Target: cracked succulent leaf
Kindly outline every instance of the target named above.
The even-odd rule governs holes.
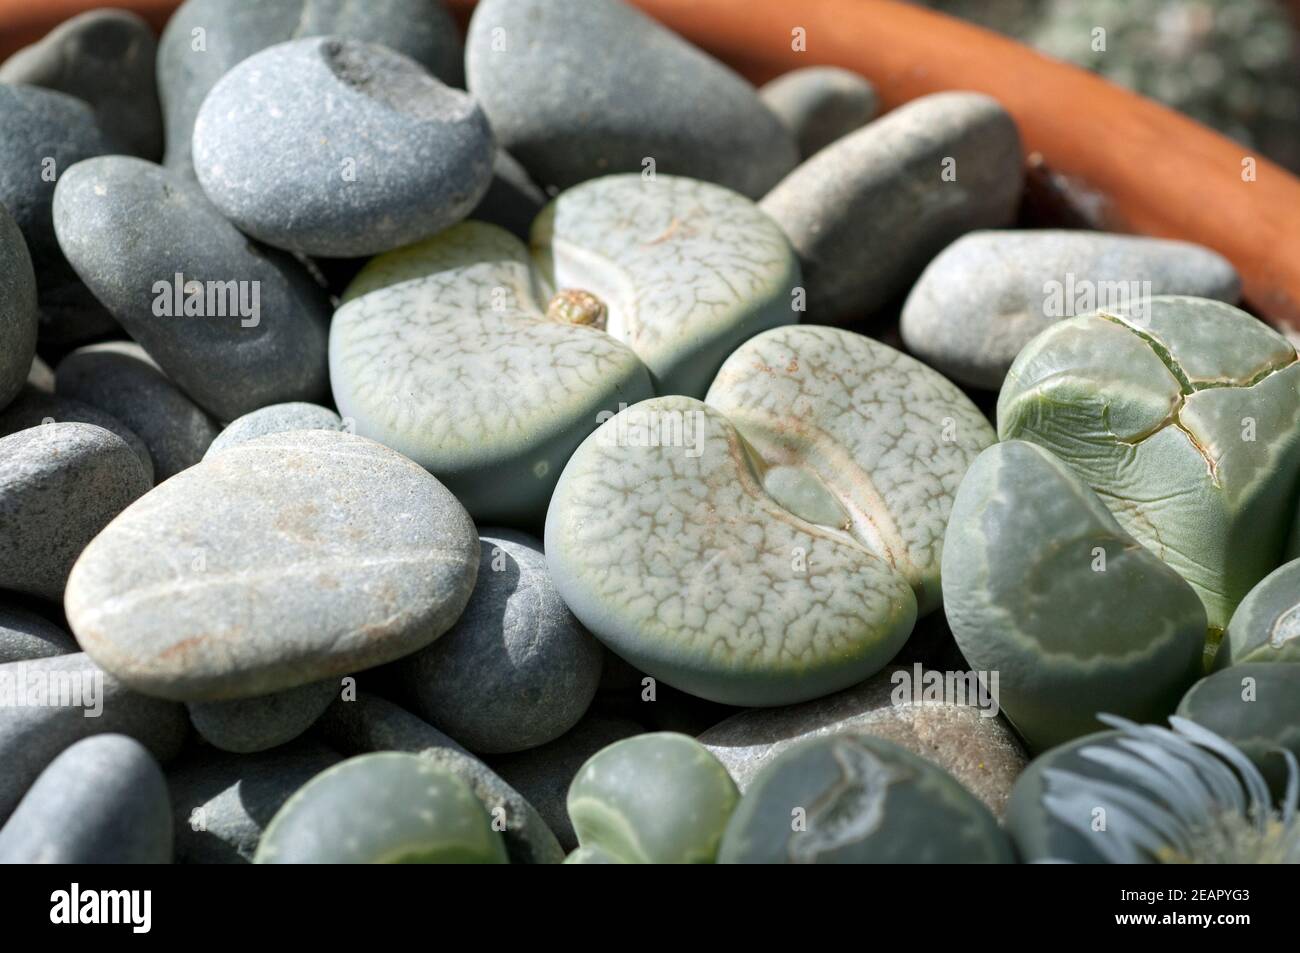
[[[1243,663],[1272,662],[1300,662],[1300,558],[1289,562],[1272,572],[1254,587],[1233,613],[1214,660],[1214,668],[1221,669]]]
[[[1199,673],[1206,626],[1204,610],[1194,591],[1176,572],[1126,533],[1098,496],[1066,464],[1035,444],[1010,440],[990,447],[970,467],[957,494],[947,531],[942,561],[944,608],[956,642],[974,671],[999,673],[1001,709],[1035,752],[1097,730],[1096,711],[1112,712],[1141,721],[1166,716]]]
[[[764,488],[761,459],[722,412],[688,397],[662,397],[634,405],[607,421],[576,451],[560,479],[547,516],[545,540],[548,568],[565,602],[588,629],[625,660],[674,687],[713,701],[745,706],[790,704],[847,687],[880,670],[902,646],[916,619],[916,599],[908,580],[842,528],[812,523],[783,506]]]
[[[1014,362],[998,400],[998,428],[1001,439],[1025,439],[1043,446],[1063,460],[1099,494],[1123,528],[1191,583],[1207,609],[1210,651],[1234,609],[1254,584],[1281,562],[1300,477],[1300,367],[1294,346],[1244,311],[1209,299],[1169,296],[1152,298],[1141,308],[1100,312],[1055,324],[1029,343]]]
[[[446,482],[476,519],[520,526],[538,525],[562,467],[578,444],[597,426],[600,414],[663,392],[702,395],[717,368],[734,347],[756,332],[794,320],[791,292],[799,283],[797,262],[779,228],[750,201],[718,186],[677,177],[622,175],[588,182],[561,194],[538,216],[529,248],[504,230],[479,222],[461,223],[428,240],[376,257],[356,276],[333,320],[330,337],[330,377],[340,414],[355,421],[356,430],[408,455]]]
[[[943,769],[891,742],[864,734],[846,733],[815,738],[796,745],[767,765],[754,780],[729,821],[718,860],[722,863],[1013,863],[1012,845],[989,810]]]
[[[705,401],[726,415],[763,462],[765,487],[774,498],[808,521],[840,529],[905,576],[914,588],[921,615],[938,607],[940,600],[940,553],[953,497],[970,463],[997,438],[985,417],[955,385],[917,360],[870,338],[835,328],[802,325],[775,329],[751,338],[724,363]]]
[[[678,733],[660,732],[637,735],[604,747],[584,763],[574,777],[567,795],[567,808],[581,847],[566,863],[646,863],[650,864],[713,863],[729,817],[741,796],[723,765],[693,738]]]

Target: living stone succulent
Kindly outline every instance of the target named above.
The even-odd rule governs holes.
[[[738,345],[757,332],[795,320],[791,297],[800,280],[796,260],[780,230],[748,200],[718,186],[681,178],[626,175],[597,179],[563,193],[544,210],[533,226],[531,251],[504,229],[476,222],[461,223],[424,242],[372,259],[350,286],[331,326],[330,375],[340,413],[355,420],[357,432],[404,452],[446,482],[478,520],[526,526],[540,522],[552,488],[572,452],[606,414],[660,392],[702,396],[719,364]]]
[[[1047,753],[1028,767],[1012,794],[1007,826],[1026,861],[1057,860],[1092,863],[1300,863],[1300,825],[1296,815],[1300,781],[1295,755],[1286,750],[1276,753],[1289,779],[1281,804],[1275,807],[1264,777],[1242,751],[1220,736],[1184,718],[1172,717],[1168,728],[1100,714],[1099,719],[1117,730],[1093,735]]]
[[[634,736],[604,748],[586,762],[573,779],[568,796],[568,810],[582,849],[605,853],[623,863],[712,863],[729,817],[740,796],[724,767],[695,740],[677,733],[660,732]],[[593,862],[591,852],[573,862]]]
[[[1300,477],[1300,367],[1295,348],[1281,335],[1244,312],[1220,302],[1195,298],[1158,296],[1125,309],[1101,311],[1055,324],[1025,346],[1010,369],[998,401],[999,438],[1030,440],[1052,451],[1100,495],[1124,529],[1191,583],[1207,609],[1211,651],[1237,603],[1282,560]]]
[[[838,329],[797,325],[765,332],[738,349],[721,368],[704,404],[686,397],[660,397],[625,409],[584,442],[564,470],[547,515],[546,552],[553,579],[570,608],[594,634],[631,663],[673,686],[714,701],[747,706],[789,704],[845,688],[882,668],[904,643],[917,616],[938,606],[941,538],[953,494],[971,460],[994,437],[985,419],[956,387],[914,360],[876,341]]]
[[[765,767],[755,779],[729,821],[717,861],[725,863],[1011,863],[1015,859],[1010,843],[993,815],[959,783],[936,765],[884,739],[844,732],[799,743]]]
[[[1001,708],[1034,751],[1041,751],[1097,729],[1094,713],[1101,708],[1144,719],[1166,716],[1200,671],[1206,615],[1192,588],[1174,571],[1122,529],[1101,500],[1066,464],[1041,448],[1020,440],[990,446],[971,466],[956,495],[943,552],[942,569],[944,608],[958,646],[975,671],[999,673]]]
[[[317,775],[284,803],[264,832],[255,855],[255,863],[507,863],[506,848],[489,815],[469,786],[452,772],[421,756],[400,752],[381,752],[353,757]]]
[[[1216,670],[1247,662],[1300,662],[1300,558],[1289,562],[1275,570],[1256,585],[1234,611],[1214,660]]]

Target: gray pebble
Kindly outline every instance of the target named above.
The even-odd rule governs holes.
[[[64,21],[37,43],[16,52],[0,66],[0,81],[35,85],[72,95],[92,105],[100,127],[119,151],[156,161],[162,153],[162,121],[154,72],[157,46],[153,30],[143,18],[126,10],[92,10]]]
[[[333,411],[319,405],[302,402],[290,402],[261,408],[234,420],[220,433],[207,449],[207,455],[214,454],[230,447],[239,445],[262,436],[298,430],[347,430],[344,421]]]
[[[160,40],[157,67],[159,89],[165,117],[167,166],[176,171],[192,176],[191,143],[194,120],[207,93],[221,77],[242,60],[271,45],[298,38],[329,35],[380,43],[417,61],[445,83],[462,86],[463,60],[459,29],[440,0],[369,0],[361,4],[348,0],[277,0],[268,3],[245,0],[186,0],[170,18]]]
[[[409,712],[379,697],[362,693],[353,700],[334,701],[318,724],[326,741],[344,754],[353,755],[381,751],[395,751],[417,753],[445,767],[470,786],[487,811],[495,817],[498,810],[504,810],[505,829],[502,833],[512,863],[548,864],[562,862],[564,853],[547,823],[526,799],[485,764],[448,737]]]
[[[292,741],[310,728],[339,693],[339,681],[331,680],[313,682],[273,694],[252,698],[210,702],[195,702],[187,705],[191,720],[198,734],[215,747],[229,752],[240,753],[261,752]]]
[[[604,649],[570,612],[551,582],[540,541],[521,532],[487,529],[480,534],[480,563],[474,593],[456,624],[430,646],[396,663],[417,714],[477,753],[506,753],[533,748],[561,736],[582,718],[598,689]]]
[[[188,754],[167,770],[167,786],[171,790],[173,831],[176,844],[176,862],[182,864],[251,864],[263,831],[283,803],[312,778],[343,760],[337,754],[316,741],[302,739],[269,751],[240,755],[209,749]]]
[[[18,606],[0,602],[0,664],[75,653],[81,650],[71,635],[39,614]]]
[[[466,69],[470,91],[483,105],[501,146],[511,153],[543,188],[564,188],[601,175],[647,171],[646,160],[653,160],[653,171],[715,182],[754,199],[762,196],[799,161],[794,139],[747,81],[713,58],[619,0],[482,0],[475,9],[466,40]]]
[[[567,810],[567,796],[573,778],[590,757],[610,744],[641,733],[645,730],[637,723],[627,719],[591,714],[563,736],[545,745],[524,752],[490,758],[491,766],[506,782],[519,791],[534,805],[566,851],[574,850],[579,843]]]
[[[172,820],[167,787],[158,764],[148,750],[132,738],[118,734],[105,734],[77,741],[56,757],[44,770],[0,831],[0,864],[166,864],[172,861]]]
[[[77,653],[0,665],[0,691],[14,702],[0,706],[0,803],[0,824],[4,821],[38,776],[58,754],[82,738],[108,733],[126,734],[146,746],[156,759],[165,762],[178,754],[189,727],[183,706],[131,692],[82,653]]]
[[[57,395],[97,408],[118,420],[142,440],[152,461],[154,481],[159,483],[199,462],[220,430],[207,414],[177,388],[138,345],[121,341],[82,347],[69,354],[58,364],[55,374]]]
[[[907,298],[901,317],[901,333],[906,346],[914,354],[960,384],[991,390],[999,389],[1016,355],[1034,336],[1054,322],[1105,307],[1130,309],[1152,295],[1179,294],[1236,302],[1240,292],[1239,276],[1227,260],[1209,249],[1186,242],[1083,231],[1029,230],[972,232],[951,244],[928,265]]]
[[[532,180],[523,166],[507,152],[497,149],[492,179],[486,192],[468,218],[493,224],[506,229],[525,242],[529,240],[532,223],[547,201],[546,195]]]
[[[71,567],[88,543],[104,526],[150,487],[149,477],[131,448],[117,436],[100,427],[78,423],[54,423],[0,438],[0,586],[56,601],[61,598]]]
[[[74,634],[92,658],[139,691],[183,701],[216,701],[265,695],[389,662],[424,647],[452,626],[470,597],[479,563],[478,538],[467,512],[432,475],[401,455],[367,439],[332,431],[299,431],[263,437],[219,453],[158,486],[124,513],[87,548],[69,581],[64,605]]]
[[[153,462],[147,447],[141,438],[112,415],[86,403],[67,397],[41,391],[28,386],[11,405],[0,412],[0,438],[29,428],[56,423],[82,423],[97,426],[116,434],[132,449],[152,484],[154,473]]]
[[[868,734],[894,743],[942,767],[982,802],[995,816],[1002,817],[1010,790],[1028,759],[1010,727],[995,712],[986,718],[971,697],[968,704],[913,701],[912,689],[916,668],[892,668],[851,689],[798,705],[752,710],[737,714],[700,734],[698,739],[728,770],[743,794],[760,771],[793,745],[811,738],[846,733]]]
[[[65,340],[112,327],[80,282],[60,251],[52,221],[51,206],[57,181],[76,162],[111,151],[111,146],[100,131],[92,110],[85,102],[65,94],[32,86],[0,83],[0,206],[6,207],[21,231],[33,264],[41,312],[41,337]]]
[[[10,403],[22,388],[34,364],[38,322],[36,285],[32,261],[19,227],[4,206],[0,203],[0,410]]]
[[[819,323],[850,320],[872,315],[905,289],[940,250],[966,231],[1003,226],[1014,218],[1022,190],[1023,170],[1019,136],[1012,117],[993,99],[976,93],[952,92],[926,96],[901,107],[823,149],[792,172],[764,198],[760,205],[784,230],[799,256],[807,292],[807,321]]]
[[[330,37],[297,40],[273,46],[246,59],[218,81],[202,104],[194,126],[193,161],[199,182],[213,204],[243,232],[276,247],[323,257],[361,257],[380,253],[426,238],[463,219],[477,204],[491,181],[495,145],[484,113],[467,94],[442,84],[413,60],[375,44]]]
[[[815,66],[792,70],[772,80],[759,89],[759,94],[764,102],[778,117],[798,142],[801,158],[806,159],[828,145],[868,123],[877,113],[878,99],[874,86],[860,75],[849,70],[828,66]]]
[[[156,165],[132,157],[106,156],[78,164],[63,175],[55,192],[54,219],[60,245],[80,276],[129,333],[192,400],[221,420],[229,420],[268,404],[318,398],[327,388],[326,344],[329,303],[324,293],[292,256],[257,248],[214,209],[197,185]]]

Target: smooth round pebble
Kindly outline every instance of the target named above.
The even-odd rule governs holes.
[[[215,701],[264,695],[385,663],[423,647],[452,625],[468,601],[479,565],[478,538],[468,514],[435,478],[399,454],[364,438],[331,431],[298,431],[259,438],[213,456],[162,484],[124,513],[88,547],[72,573],[64,603],[69,622],[82,647],[103,666],[140,691],[182,701]]]
[[[859,734],[836,734],[802,742],[772,761],[754,780],[729,821],[718,858],[718,863],[850,863],[1014,863],[1013,848],[992,814],[943,769],[889,741]]]
[[[601,849],[627,863],[713,863],[726,822],[740,797],[735,785],[721,764],[696,741],[684,735],[663,732],[638,735],[607,746],[587,761],[575,776],[568,792],[568,811],[581,847]]]
[[[264,49],[241,62],[216,82],[201,105],[194,127],[192,156],[199,183],[216,207],[243,232],[276,247],[324,257],[356,257],[380,253],[427,237],[466,217],[484,195],[492,178],[495,149],[492,133],[482,109],[466,93],[444,85],[413,60],[380,45],[337,37],[296,39]]]
[[[188,396],[218,419],[229,420],[268,404],[320,398],[327,389],[328,298],[298,262],[286,254],[257,247],[225,219],[190,179],[148,162],[128,156],[106,156],[79,163],[63,173],[54,194],[53,216],[59,244],[79,276],[129,333]]]
[[[55,368],[55,395],[102,410],[126,427],[142,441],[152,462],[154,481],[160,483],[199,462],[220,431],[213,420],[169,379],[139,345],[127,342],[111,342],[81,347],[65,356]]]
[[[770,81],[758,90],[765,105],[774,112],[798,143],[801,159],[806,159],[833,142],[865,125],[874,118],[880,103],[874,86],[858,74],[838,67],[816,66],[792,70]]]
[[[649,171],[713,181],[755,199],[761,196],[796,164],[799,155],[793,138],[743,77],[620,0],[481,0],[471,18],[466,43],[466,70],[470,92],[481,102],[501,145],[519,160],[542,187],[566,188],[604,174]]]
[[[725,766],[744,795],[763,769],[790,748],[810,738],[859,734],[882,738],[930,761],[949,773],[996,816],[1001,818],[1013,783],[1027,762],[1024,750],[996,709],[980,706],[985,701],[970,681],[960,683],[969,693],[963,702],[918,700],[929,688],[928,677],[942,680],[953,673],[929,670],[923,673],[919,664],[912,668],[893,667],[846,691],[795,706],[750,710],[732,716],[701,733],[697,739]]]
[[[506,849],[489,816],[468,786],[448,770],[417,755],[392,752],[356,756],[317,775],[282,806],[262,835],[255,858],[255,863],[508,863]]]
[[[0,664],[57,656],[79,652],[80,648],[73,637],[59,626],[33,611],[5,602],[0,602]]]
[[[0,203],[0,410],[10,403],[22,389],[34,364],[38,325],[37,292],[32,260],[21,231],[9,212]]]
[[[156,43],[154,30],[143,18],[127,10],[101,9],[83,13],[62,22],[38,42],[15,52],[0,66],[0,82],[30,84],[66,93],[89,103],[100,126],[117,150],[154,161],[162,155],[162,120],[155,77]]]
[[[187,705],[191,721],[199,735],[215,747],[233,753],[247,753],[263,751],[291,741],[309,729],[338,695],[340,690],[339,682],[333,679],[307,684],[268,695],[250,698],[208,702],[192,702]]]
[[[0,864],[166,864],[172,861],[172,820],[167,786],[157,762],[144,746],[123,734],[103,734],[74,743],[50,762],[0,830]]]
[[[120,512],[149,489],[151,481],[138,457],[122,439],[100,427],[79,423],[57,423],[30,428],[0,439],[0,586],[55,601],[61,599],[72,565],[90,541]]]
[[[600,678],[604,650],[569,611],[550,579],[540,541],[525,534],[501,530],[485,530],[480,533],[480,565],[473,595],[456,624],[428,647],[396,663],[415,712],[471,750],[480,753],[507,753],[532,748],[557,738],[579,721],[592,701]]]
[[[916,99],[821,150],[778,183],[759,204],[786,232],[799,257],[807,289],[807,313],[817,322],[839,322],[869,317],[903,292],[940,250],[966,231],[1004,226],[1014,219],[1023,184],[1021,145],[1015,123],[1002,106],[987,96],[965,92],[945,92]]]
[[[84,402],[64,396],[44,392],[28,385],[11,405],[0,412],[0,437],[35,427],[59,423],[79,423],[93,425],[109,431],[124,441],[136,455],[152,486],[154,475],[154,465],[147,446],[137,434],[111,414]]]
[[[1268,662],[1300,663],[1300,558],[1279,567],[1254,586],[1234,611],[1214,659],[1214,668],[1219,669],[1243,663]]]
[[[900,330],[908,350],[953,380],[971,387],[998,390],[1019,351],[1050,324],[1104,307],[1136,302],[1152,295],[1181,294],[1237,302],[1241,282],[1233,266],[1215,251],[1187,242],[1086,231],[1035,229],[1020,231],[978,231],[959,238],[933,259],[914,285],[902,311]]]
[[[259,437],[297,430],[322,430],[339,431],[349,429],[337,413],[319,405],[301,402],[292,402],[264,407],[236,419],[223,429],[208,447],[205,456],[219,452],[224,449],[242,444]]]

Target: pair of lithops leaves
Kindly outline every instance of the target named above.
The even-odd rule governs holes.
[[[1053,325],[1024,348],[1011,369],[998,404],[1000,443],[986,450],[969,470],[954,503],[943,555],[943,595],[948,620],[965,657],[975,669],[1000,672],[1001,707],[1036,751],[1097,730],[1096,711],[1108,711],[1142,722],[1167,715],[1199,673],[1237,601],[1282,559],[1300,466],[1300,365],[1287,341],[1242,311],[1214,301],[1172,297],[1152,299],[1137,312],[1100,312]]]
[[[366,265],[348,289],[332,323],[329,350],[332,387],[341,414],[354,420],[357,432],[395,448],[426,467],[453,491],[477,520],[529,527],[539,526],[557,478],[575,447],[610,413],[659,393],[702,396],[720,364],[734,348],[757,332],[798,320],[800,274],[797,260],[781,230],[753,202],[720,186],[675,176],[616,175],[587,182],[561,193],[534,221],[529,248],[508,232],[486,223],[466,221],[422,242],[379,256]]]

